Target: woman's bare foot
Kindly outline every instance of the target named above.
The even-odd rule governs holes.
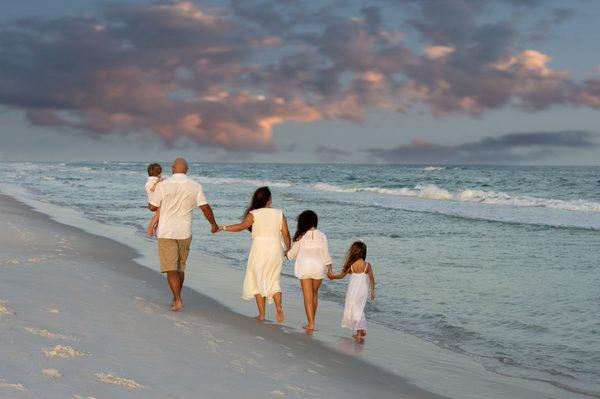
[[[304,325],[306,326],[303,326],[304,331],[305,330],[309,333],[313,333],[315,329],[314,330],[314,325],[312,326],[308,325]]]
[[[281,309],[277,309],[277,322],[279,323],[283,323],[284,319],[284,315],[282,307]]]
[[[183,306],[183,305],[180,299],[179,301],[174,301],[172,307],[171,306],[170,310],[175,312],[180,310]]]
[[[254,318],[259,321],[263,321],[265,320],[265,316],[263,315],[259,315]]]

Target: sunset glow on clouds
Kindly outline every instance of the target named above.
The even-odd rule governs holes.
[[[173,144],[183,137],[202,145],[238,151],[273,151],[273,131],[284,122],[312,122],[325,119],[342,119],[361,124],[370,110],[381,109],[394,113],[428,112],[437,116],[460,114],[478,116],[490,110],[513,107],[530,112],[561,106],[600,108],[600,74],[594,72],[585,80],[574,79],[568,70],[552,69],[553,55],[519,47],[519,30],[508,20],[480,22],[480,15],[492,1],[374,1],[357,8],[352,15],[343,14],[334,6],[305,7],[300,1],[236,1],[219,8],[208,8],[192,2],[157,2],[133,5],[106,4],[90,14],[57,18],[32,17],[0,25],[0,105],[25,111],[29,121],[36,125],[78,131],[94,136],[135,132],[154,134]],[[387,8],[402,11],[405,19],[389,27],[382,15]],[[417,37],[417,42],[406,39],[409,33]]]

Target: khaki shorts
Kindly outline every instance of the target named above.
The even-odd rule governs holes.
[[[174,271],[185,272],[186,262],[189,254],[189,250],[192,239],[191,236],[185,239],[180,239],[158,238],[158,249],[161,271],[163,273],[170,271]]]

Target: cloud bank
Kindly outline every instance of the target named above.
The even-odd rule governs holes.
[[[184,0],[131,5],[113,3],[103,5],[92,14],[54,18],[27,18],[0,25],[0,105],[24,111],[30,123],[96,135],[139,132],[157,135],[170,145],[184,138],[200,145],[239,151],[273,151],[273,128],[287,121],[308,122],[325,119],[343,119],[361,124],[370,109],[388,109],[394,112],[429,112],[435,115],[462,114],[476,115],[503,107],[517,107],[531,112],[562,105],[600,108],[600,76],[576,82],[567,71],[552,70],[550,56],[535,50],[519,50],[520,32],[511,20],[481,21],[483,13],[494,5],[492,1],[454,0],[396,0],[374,1],[366,7],[322,6],[299,1],[234,0],[226,7],[209,9]],[[403,15],[422,47],[407,44],[404,33],[387,26],[382,10],[391,6]],[[514,8],[537,7],[542,1],[503,1]],[[550,14],[559,22],[569,17],[569,10],[565,9]]]
[[[494,164],[510,162],[516,162],[546,159],[558,155],[563,151],[598,148],[600,145],[597,141],[598,136],[586,131],[559,131],[555,132],[538,132],[514,133],[492,138],[485,138],[478,141],[456,145],[441,145],[425,141],[415,140],[410,144],[390,149],[368,149],[367,151],[370,156],[381,161],[395,163],[412,163],[419,164],[423,163],[446,164]]]

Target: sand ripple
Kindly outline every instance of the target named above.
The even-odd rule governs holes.
[[[109,374],[99,373],[95,375],[101,382],[118,385],[127,388],[139,388],[144,387],[133,380],[115,376]]]
[[[0,380],[0,389],[11,389],[21,391],[25,391],[27,390],[23,385],[19,383],[17,384],[11,383],[7,383],[5,380],[1,379]]]
[[[87,355],[89,353],[81,352],[69,346],[57,345],[52,348],[48,348],[43,350],[46,357],[50,358],[54,358],[58,357],[63,358],[73,358]]]
[[[50,368],[48,369],[44,369],[43,368],[42,373],[45,377],[52,378],[57,378],[62,376],[62,373],[58,370]]]
[[[52,339],[77,340],[76,339],[75,337],[66,335],[53,333],[47,330],[43,329],[38,329],[30,327],[25,327],[25,330],[33,334],[44,337]]]
[[[10,311],[9,309],[2,305],[0,305],[0,315],[14,315],[14,312]]]

